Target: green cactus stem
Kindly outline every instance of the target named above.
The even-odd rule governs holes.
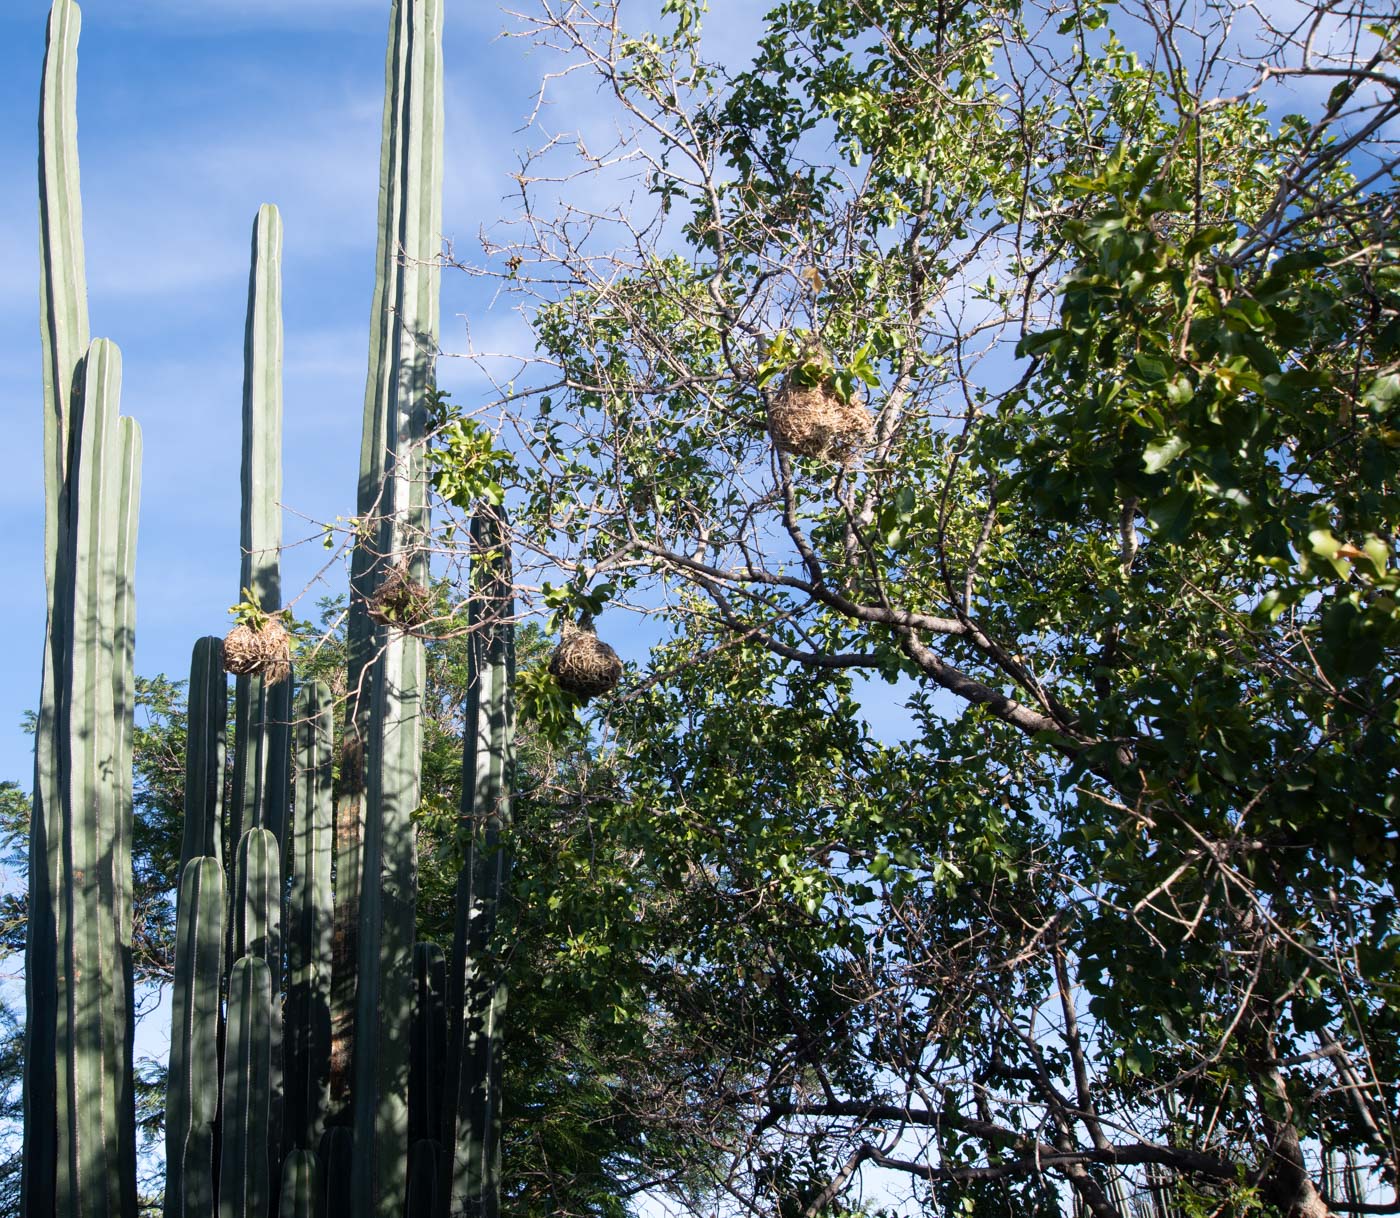
[[[58,768],[58,723],[67,623],[56,596],[68,533],[67,463],[74,398],[81,394],[80,367],[89,342],[77,145],[76,74],[81,11],[71,0],[58,0],[51,9],[41,84],[39,170],[44,429],[46,627],[41,698],[36,733],[35,778],[30,837],[29,918],[26,940],[27,1015],[25,1028],[24,1121],[21,1192],[24,1213],[51,1213],[56,1205],[58,1097],[52,1065],[57,1052],[58,988],[57,906],[61,839],[61,786]]]
[[[289,1154],[283,1165],[281,1179],[279,1218],[314,1218],[319,1184],[319,1168],[315,1152],[308,1150],[295,1150]]]
[[[247,955],[236,962],[229,978],[228,1021],[223,1080],[222,1148],[219,1177],[219,1218],[265,1218],[272,1199],[269,1151],[271,1091],[272,1001],[271,975],[265,959]]]
[[[82,1216],[136,1213],[135,1136],[121,1128],[132,1103],[124,1090],[130,1086],[129,927],[121,926],[127,880],[118,875],[131,827],[120,822],[130,809],[131,770],[120,771],[124,737],[115,692],[127,666],[118,662],[118,615],[127,616],[118,590],[131,579],[124,567],[135,555],[128,534],[134,523],[138,472],[122,463],[139,461],[140,445],[134,422],[118,419],[121,372],[120,355],[113,343],[98,339],[85,356],[84,393],[70,468],[70,547],[60,592],[69,626],[58,718],[58,771],[63,780],[61,812],[64,835],[60,874],[57,937],[60,955],[57,1033],[58,1147],[57,1212]],[[124,691],[120,703],[122,719],[132,702]]]
[[[352,1164],[354,1156],[354,1141],[351,1129],[344,1126],[334,1126],[326,1129],[322,1139],[318,1156],[321,1164],[323,1185],[317,1212],[318,1218],[332,1218],[350,1213],[352,1209]]]
[[[282,390],[283,343],[281,265],[283,234],[280,212],[273,204],[261,205],[253,229],[245,346],[245,372],[243,406],[241,571],[239,588],[249,590],[262,608],[271,611],[281,608],[280,563],[281,531],[283,397]]]
[[[195,858],[207,856],[222,859],[222,832],[226,753],[227,683],[221,660],[221,640],[215,636],[207,636],[196,641],[192,654],[188,698],[184,799],[184,834],[181,857],[184,864]]]
[[[450,1213],[494,1216],[499,1210],[500,1027],[507,993],[492,951],[498,911],[507,889],[508,856],[501,836],[510,823],[514,764],[514,646],[512,577],[505,510],[482,504],[474,514],[471,527],[473,595],[469,607],[470,653],[464,748],[460,843],[466,862],[457,882],[457,913],[449,988],[450,1037],[448,1059],[454,1072],[449,1078],[443,1125],[450,1177],[448,1182]]]
[[[333,698],[328,686],[318,682],[305,686],[298,695],[295,709],[296,773],[293,856],[294,864],[288,910],[288,987],[285,1040],[286,1066],[286,1133],[288,1145],[312,1151],[320,1142],[329,1098],[332,892],[331,885],[333,814],[331,782],[332,766]]]
[[[411,1144],[426,1139],[439,1143],[447,1070],[446,958],[441,948],[434,943],[420,942],[414,948],[414,970],[415,990],[410,1052],[411,1056],[409,1091],[409,1133]]]
[[[170,1052],[166,1108],[166,1167],[165,1218],[192,1218],[212,1214],[214,1191],[213,1162],[214,1128],[218,1113],[219,1078],[217,1074],[224,894],[222,865],[215,856],[188,859],[182,871],[178,906]]]
[[[352,605],[360,605],[389,568],[405,564],[416,582],[426,582],[426,509],[423,447],[437,346],[442,167],[441,0],[396,0],[391,15],[381,179],[381,222],[360,487],[377,486],[376,507],[352,577]],[[366,758],[356,1006],[353,1063],[356,1215],[401,1218],[407,1176],[409,1047],[404,1032],[411,1022],[416,881],[415,835],[411,817],[419,798],[422,726],[419,707],[425,663],[420,640],[383,625],[368,634],[374,653],[368,726],[362,735]]]

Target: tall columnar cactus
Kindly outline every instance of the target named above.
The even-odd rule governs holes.
[[[272,1167],[269,1156],[271,1093],[271,1058],[273,1011],[271,975],[265,960],[257,956],[244,956],[235,963],[230,976],[228,1000],[228,1022],[223,1079],[222,1142],[219,1178],[219,1218],[265,1218],[272,1199]]]
[[[227,723],[227,681],[221,660],[221,640],[215,636],[207,636],[196,641],[193,649],[188,694],[187,730],[184,795],[184,834],[182,846],[182,865],[194,859],[208,855],[222,860],[222,845]]]
[[[353,1064],[356,1214],[399,1218],[404,1201],[408,1152],[408,1027],[411,1019],[416,870],[413,814],[419,799],[422,732],[420,706],[425,663],[420,641],[388,626],[366,631],[364,598],[392,567],[406,564],[419,583],[426,579],[426,504],[422,453],[437,344],[442,165],[441,0],[395,0],[391,16],[381,177],[379,253],[361,465],[361,490],[378,487],[352,571],[353,645],[361,648],[358,660],[373,663],[368,723],[361,717],[366,760],[356,1006]]]
[[[176,954],[172,1003],[172,1025],[166,1108],[166,1184],[164,1213],[167,1218],[198,1218],[212,1214],[214,1199],[214,1151],[219,1092],[217,1068],[224,896],[222,864],[216,856],[190,858],[182,869],[177,920]]]
[[[240,585],[264,611],[273,612],[281,608],[280,554],[281,540],[281,475],[283,331],[281,305],[282,224],[277,207],[264,203],[257,214],[253,230],[245,342],[241,484],[242,494]],[[290,681],[268,688],[259,677],[242,676],[237,681],[235,712],[237,754],[235,768],[231,847],[248,828],[268,828],[281,840],[289,794]]]
[[[62,792],[57,942],[59,951],[57,1028],[58,1146],[56,1206],[60,1212],[78,1214],[127,1214],[135,1211],[135,1138],[125,1122],[134,1114],[131,1097],[130,928],[122,925],[129,881],[118,869],[129,860],[130,769],[120,771],[131,699],[125,687],[127,666],[117,630],[129,628],[129,610],[122,602],[131,584],[140,445],[133,421],[119,419],[120,355],[111,343],[97,339],[85,356],[83,404],[73,419],[74,437],[69,471],[68,551],[60,566],[58,597],[66,626],[57,713],[57,766]]]
[[[240,585],[265,612],[281,609],[281,455],[283,424],[282,222],[277,207],[263,203],[255,217],[252,234],[245,334],[241,474]],[[291,797],[291,733],[293,684],[290,678],[272,685],[259,676],[240,676],[236,682],[233,805],[229,828],[229,847],[242,842],[252,829],[271,835],[264,861],[271,858],[273,871],[261,878],[275,896],[267,912],[273,937],[256,953],[268,962],[272,994],[280,994],[282,983],[280,908],[282,885],[281,858]],[[281,1019],[270,1023],[271,1153],[279,1156],[282,1142]],[[233,930],[243,929],[242,911],[234,911]],[[234,959],[245,950],[235,944],[229,956]]]
[[[140,443],[134,422],[118,418],[121,371],[118,349],[106,340],[96,340],[85,357],[82,406],[75,412],[68,478],[68,535],[60,564],[54,613],[63,615],[66,642],[56,685],[56,768],[61,794],[57,822],[61,840],[57,910],[57,1210],[75,1215],[135,1213],[135,1146],[131,1084],[131,1016],[129,880],[119,869],[129,866],[130,767],[122,771],[130,709],[128,642],[118,640],[118,631],[130,629],[131,608],[124,602],[132,583]],[[48,1019],[48,1011],[31,1010],[32,1019]]]
[[[507,992],[492,950],[498,911],[506,890],[509,864],[501,832],[510,825],[514,759],[514,642],[511,564],[505,510],[482,504],[472,518],[472,596],[469,606],[471,649],[465,731],[460,845],[467,860],[457,882],[457,913],[449,988],[450,1041],[448,1059],[451,1067],[444,1113],[444,1135],[450,1163],[449,1212],[494,1217],[499,1211],[500,1028]]]
[[[58,1096],[52,1067],[56,1052],[58,988],[57,910],[61,832],[61,789],[57,733],[67,626],[57,586],[68,543],[67,464],[74,399],[81,395],[80,366],[89,341],[76,132],[76,75],[80,12],[72,0],[59,0],[50,13],[41,89],[39,169],[44,416],[45,562],[47,617],[41,701],[36,733],[36,772],[31,822],[28,931],[26,953],[27,1005],[24,1090],[25,1123],[22,1190],[25,1213],[48,1214],[56,1206]]]
[[[307,685],[298,694],[295,711],[296,755],[293,867],[287,924],[288,989],[285,1024],[286,1100],[286,1140],[288,1147],[314,1152],[320,1141],[329,1099],[331,946],[332,895],[331,880],[333,814],[331,785],[333,700],[329,688],[320,682]]]

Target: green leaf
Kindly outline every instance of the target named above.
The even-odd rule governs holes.
[[[1182,435],[1172,435],[1163,440],[1148,445],[1144,450],[1143,463],[1145,471],[1150,474],[1157,474],[1192,446]]]

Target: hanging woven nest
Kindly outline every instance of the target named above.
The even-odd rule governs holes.
[[[849,465],[859,450],[869,444],[873,437],[874,421],[869,411],[857,395],[848,402],[842,399],[830,377],[818,385],[803,385],[790,373],[768,399],[768,428],[778,450],[804,457],[833,460]]]
[[[561,641],[550,659],[549,671],[561,689],[573,694],[583,701],[609,692],[617,686],[622,674],[622,662],[612,647],[598,639],[592,629],[565,623]]]
[[[367,615],[376,623],[408,630],[424,626],[432,617],[432,595],[428,588],[412,579],[407,566],[402,564],[392,567],[367,601]]]
[[[269,687],[287,680],[291,673],[290,650],[290,636],[279,617],[271,617],[258,629],[243,623],[235,626],[224,639],[222,650],[223,664],[226,671],[239,676],[261,676]]]

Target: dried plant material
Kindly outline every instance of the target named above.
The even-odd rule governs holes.
[[[259,628],[244,624],[236,625],[224,639],[222,651],[224,670],[235,675],[260,676],[270,686],[276,685],[287,679],[291,672],[290,652],[290,637],[280,617],[269,617]]]
[[[623,667],[620,659],[612,647],[598,639],[593,630],[566,623],[563,629],[561,642],[551,657],[549,671],[560,688],[585,701],[613,690],[620,680]]]
[[[782,451],[809,458],[830,459],[848,465],[861,448],[869,444],[873,436],[873,417],[857,396],[848,402],[842,399],[829,378],[819,385],[802,385],[790,373],[780,387],[771,394],[768,405],[768,427],[776,446]]]
[[[411,629],[423,626],[431,619],[432,594],[428,588],[412,579],[406,563],[392,567],[367,601],[367,616],[379,624]]]

